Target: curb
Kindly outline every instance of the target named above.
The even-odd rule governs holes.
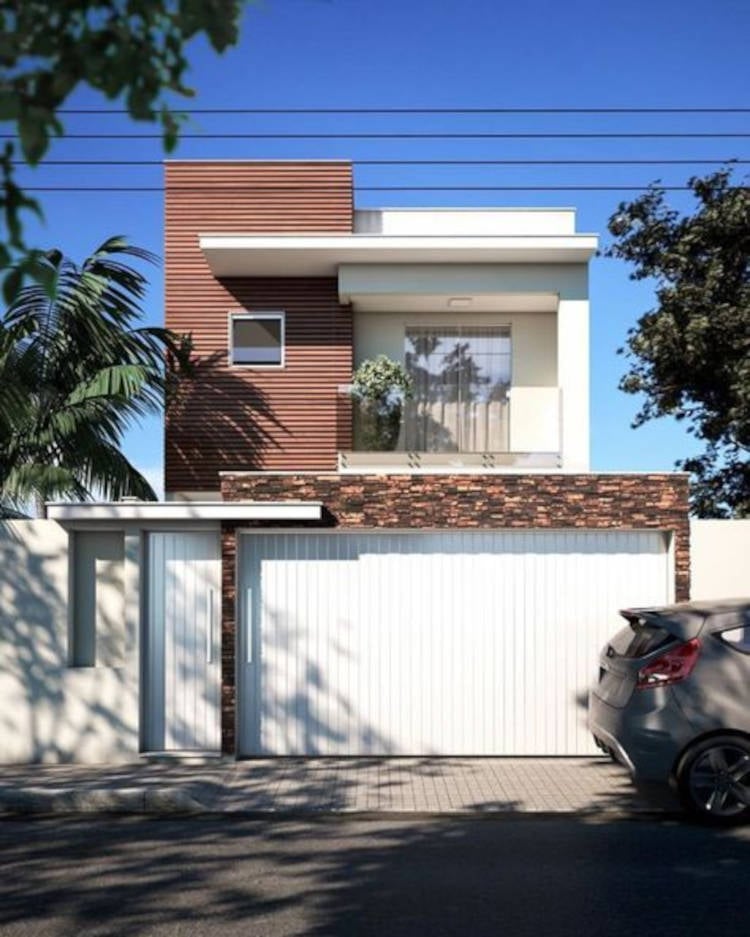
[[[681,814],[672,810],[645,807],[623,808],[598,808],[528,809],[467,810],[462,808],[443,810],[375,810],[319,808],[237,808],[223,809],[215,804],[206,804],[187,791],[168,787],[133,788],[89,788],[85,790],[70,788],[27,788],[23,790],[0,792],[0,815],[70,815],[103,813],[153,816],[196,815],[265,821],[297,821],[326,822],[357,821],[364,822],[387,821],[496,821],[562,819],[573,819],[591,822],[608,822],[618,820],[667,820],[680,818]]]
[[[154,787],[149,789],[137,788],[90,788],[83,790],[72,788],[28,788],[17,791],[5,791],[0,794],[0,813],[20,815],[43,814],[109,813],[162,815],[169,814],[194,814],[207,812],[206,806],[186,791],[165,787]]]

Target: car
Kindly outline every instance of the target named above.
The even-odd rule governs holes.
[[[624,609],[620,613],[627,623],[605,646],[600,657],[598,678],[590,690],[588,721],[597,746],[625,765],[636,782],[662,782],[670,784],[677,792],[686,811],[719,824],[750,820],[750,598],[705,602],[692,602],[661,607]]]

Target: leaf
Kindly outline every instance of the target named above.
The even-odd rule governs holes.
[[[18,121],[18,129],[22,150],[27,161],[32,165],[36,165],[47,150],[49,139],[46,125],[43,119],[23,113]]]
[[[12,267],[5,276],[3,282],[3,297],[6,304],[11,305],[17,297],[23,285],[24,274],[22,269],[18,267]]]

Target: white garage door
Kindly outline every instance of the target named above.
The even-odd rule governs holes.
[[[244,534],[240,555],[239,736],[241,754],[450,754],[479,755],[586,754],[594,750],[585,727],[585,694],[596,669],[599,649],[618,627],[617,610],[623,606],[662,603],[670,599],[667,538],[659,532],[492,532],[321,533]]]

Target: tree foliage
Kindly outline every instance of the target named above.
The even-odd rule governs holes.
[[[111,100],[122,99],[129,115],[136,120],[159,122],[166,151],[172,151],[178,138],[182,118],[169,104],[169,96],[188,97],[194,92],[184,83],[188,64],[184,46],[201,33],[218,53],[237,43],[241,11],[249,0],[0,0],[0,121],[15,125],[23,158],[30,166],[41,162],[52,138],[65,132],[59,109],[79,86],[88,86]],[[40,214],[40,206],[17,185],[13,176],[14,144],[8,143],[0,155],[0,209],[5,229],[0,240],[0,270],[11,270],[3,285],[6,302],[12,301],[21,286],[24,276],[39,269],[33,254],[27,254],[22,231],[22,215],[25,210]]]
[[[41,259],[52,296],[36,282],[23,287],[0,321],[0,504],[15,510],[33,501],[40,507],[47,500],[69,496],[83,501],[97,494],[115,500],[127,494],[153,500],[153,489],[120,451],[123,432],[143,415],[161,410],[165,397],[170,398],[181,375],[189,370],[190,340],[159,327],[135,327],[141,316],[140,304],[147,285],[145,276],[125,262],[129,259],[153,262],[151,253],[127,244],[123,238],[111,238],[79,267],[55,250]]]
[[[750,516],[750,220],[750,188],[733,183],[730,171],[724,170],[703,178],[693,178],[688,182],[698,204],[692,214],[682,214],[667,205],[664,190],[654,185],[631,203],[622,203],[607,225],[614,240],[604,255],[626,260],[634,266],[630,279],[655,281],[656,303],[628,333],[625,350],[630,366],[619,385],[625,392],[642,396],[642,404],[633,426],[667,414],[689,423],[689,431],[704,443],[702,454],[679,461],[677,466],[692,473],[692,508],[700,516]]]

